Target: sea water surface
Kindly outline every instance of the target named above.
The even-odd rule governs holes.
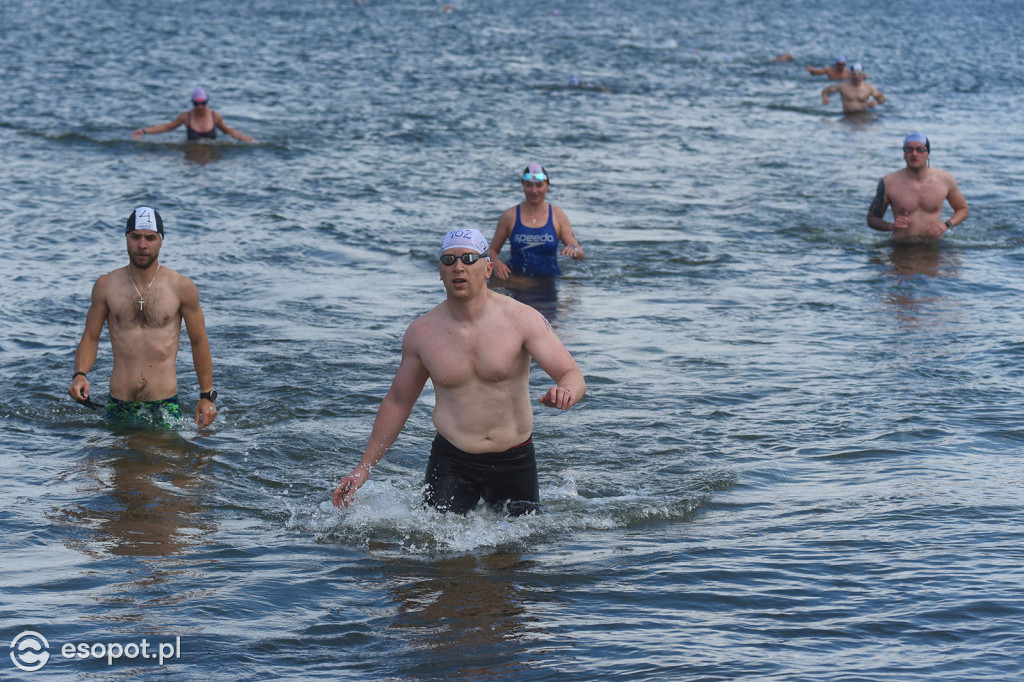
[[[46,638],[50,657],[40,675],[69,679],[272,679],[1017,680],[1024,669],[1024,430],[1021,425],[1024,135],[1024,5],[1006,0],[879,2],[536,1],[418,0],[197,2],[8,0],[0,5],[0,50],[5,80],[0,105],[0,382],[0,636],[5,647],[27,630]],[[578,361],[590,386],[584,401],[566,413],[535,407],[543,514],[510,520],[485,511],[454,518],[420,508],[422,477],[432,430],[429,384],[398,442],[348,511],[329,504],[334,485],[357,461],[395,369],[407,323],[443,299],[435,252],[447,228],[477,227],[490,237],[501,211],[521,199],[517,173],[533,160],[551,173],[549,200],[565,209],[589,257],[566,264],[554,290],[530,293]],[[154,432],[113,429],[65,395],[94,280],[126,263],[122,223],[136,205],[156,206],[167,222],[161,261],[198,284],[213,349],[219,416],[213,428]],[[972,213],[940,246],[895,247],[864,222],[879,177],[900,167],[902,136],[917,129],[931,137],[931,163],[955,174]],[[889,101],[867,116],[848,118],[819,100],[826,81],[803,68],[828,64],[839,51],[861,64]],[[200,84],[229,124],[258,141],[186,145],[182,130],[130,141],[132,129],[172,120]],[[176,645],[168,659],[68,657],[61,647],[130,645]],[[191,413],[198,390],[185,335],[177,367],[183,407]],[[102,402],[112,360],[105,334],[90,381]],[[0,677],[27,678],[5,654]],[[531,382],[538,397],[550,383],[538,369]]]

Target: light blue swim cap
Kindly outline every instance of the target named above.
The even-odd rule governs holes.
[[[569,80],[568,85],[572,87],[577,87],[580,85],[580,81],[578,77],[574,75],[569,78]]]
[[[846,64],[847,62],[845,55],[841,54],[840,54],[836,56],[836,63],[839,63]]]
[[[925,134],[921,132],[913,132],[905,137],[903,144],[904,148],[910,142],[924,143],[930,154],[930,142]]]

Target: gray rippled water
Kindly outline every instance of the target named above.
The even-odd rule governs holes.
[[[1022,370],[1021,106],[1024,11],[1018,2],[740,2],[528,2],[387,0],[160,4],[147,0],[103,3],[12,0],[0,6],[0,51],[7,81],[0,103],[0,227],[2,402],[0,623],[6,642],[33,631],[49,641],[47,673],[73,679],[157,675],[187,679],[356,679],[1015,680],[1022,674]],[[544,514],[511,520],[480,512],[453,519],[419,507],[433,396],[428,387],[396,446],[348,512],[329,506],[333,485],[356,462],[395,367],[405,326],[444,295],[433,261],[440,236],[452,224],[492,232],[500,212],[520,199],[515,174],[534,159],[552,172],[551,200],[565,209],[589,256],[529,300],[546,314],[585,372],[591,391],[565,415],[537,408],[536,429]],[[65,396],[93,279],[125,262],[118,224],[138,204],[156,205],[168,222],[162,261],[198,283],[213,347],[220,413],[214,429],[160,433],[113,430]],[[901,138],[919,128],[932,138],[932,163],[955,173],[972,213],[940,247],[894,247],[863,223],[878,178],[902,165]],[[838,51],[861,63],[889,100],[868,117],[849,119],[819,102],[823,82],[802,67],[829,63]],[[229,123],[258,141],[185,145],[181,131],[131,142],[131,129],[172,119],[198,84]],[[63,645],[126,646],[145,640],[170,647],[168,659],[66,657]],[[197,391],[185,339],[178,373],[187,412]],[[105,339],[92,383],[99,394],[111,365]],[[590,87],[566,87],[573,74]]]

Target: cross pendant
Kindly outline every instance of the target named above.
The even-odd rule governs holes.
[[[144,301],[141,297],[138,302],[140,307],[140,311],[144,310],[143,309]]]

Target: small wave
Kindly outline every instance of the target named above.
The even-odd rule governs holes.
[[[647,490],[589,498],[579,494],[573,477],[565,477],[556,484],[541,487],[543,510],[539,513],[512,517],[481,506],[466,515],[444,513],[422,506],[422,487],[399,487],[388,481],[369,481],[361,490],[355,503],[348,509],[336,509],[330,501],[292,506],[286,526],[290,529],[313,534],[320,542],[354,544],[403,555],[466,553],[483,549],[524,550],[529,545],[585,530],[610,530],[660,522],[690,521],[711,498],[711,488],[666,493],[660,490]]]

